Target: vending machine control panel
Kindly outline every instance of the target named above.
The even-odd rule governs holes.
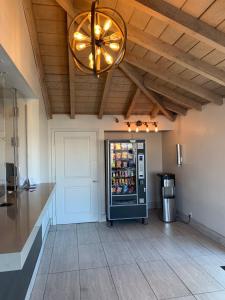
[[[145,175],[145,163],[144,154],[138,154],[138,179],[144,179]]]

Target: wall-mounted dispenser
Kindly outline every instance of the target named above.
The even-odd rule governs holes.
[[[177,166],[182,166],[183,162],[183,152],[182,145],[180,144],[176,144],[176,150],[177,162]]]

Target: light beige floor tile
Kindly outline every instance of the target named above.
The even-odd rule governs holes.
[[[162,257],[166,259],[173,258],[185,257],[189,256],[184,252],[174,241],[167,237],[162,237],[164,238],[156,239],[152,240],[152,244],[158,251]]]
[[[189,256],[194,257],[213,254],[209,249],[203,246],[203,245],[193,238],[186,236],[176,236],[178,237],[173,237],[173,238],[180,248],[182,248]]]
[[[81,270],[80,272],[80,276],[81,294],[81,300],[117,300],[118,298],[113,282],[108,269],[106,268],[100,268],[98,269]]]
[[[50,273],[63,272],[67,271],[78,270],[79,269],[78,262],[78,253],[77,244],[75,238],[74,232],[69,230],[65,231],[57,231],[53,250],[51,262],[50,267]]]
[[[167,260],[169,264],[178,276],[184,283],[193,294],[211,292],[215,291],[222,290],[222,286],[200,267],[193,259],[189,258],[181,258],[177,259],[171,259]]]
[[[88,223],[83,223],[77,224],[77,231],[84,230],[82,229],[88,230],[92,230],[97,229],[98,223],[92,222]]]
[[[206,256],[202,256],[194,258],[195,262],[198,264],[206,271],[216,280],[225,288],[225,271],[220,267],[224,265],[225,265],[225,261],[222,259],[221,259],[215,255],[210,255]]]
[[[189,296],[185,297],[173,298],[169,299],[171,300],[195,300],[197,299],[193,296]]]
[[[196,299],[199,300],[224,300],[225,298],[225,291],[221,291],[221,292],[208,293],[199,295],[195,295]]]
[[[60,225],[56,225],[57,231],[61,231],[70,230],[75,231],[76,229],[76,224],[58,224]]]
[[[130,251],[131,255],[135,258],[136,262],[144,262],[158,260],[162,259],[162,258],[159,253],[155,248],[153,248],[150,240],[142,239],[138,240],[131,240],[127,242],[127,245]]]
[[[38,271],[38,274],[48,274],[50,266],[52,253],[53,252],[53,248],[45,248],[42,255]]]
[[[31,295],[30,300],[42,300],[44,296],[44,293],[47,280],[47,275],[38,275],[36,278],[35,282]]]
[[[108,227],[103,223],[105,225],[102,225],[102,224],[98,226],[98,231],[101,242],[118,242],[122,241],[121,235],[117,229],[112,227]]]
[[[135,261],[133,257],[131,255],[127,246],[125,242],[114,242],[112,243],[103,243],[103,247],[105,252],[106,258],[109,265],[110,266],[116,265],[127,264],[135,263]]]
[[[119,297],[120,300],[129,300],[127,299],[138,300],[142,299],[147,300],[155,300],[156,298],[153,292],[140,270],[136,264],[135,264],[130,265],[116,266],[110,268],[111,272]]]
[[[49,231],[49,233],[48,233],[44,247],[47,248],[53,248],[55,239],[56,232],[54,231]]]
[[[79,274],[78,270],[73,272],[67,272],[55,274],[49,274],[46,286],[45,297],[44,295],[44,300],[80,300],[80,291],[79,278]]]
[[[78,248],[79,254],[79,265],[80,269],[85,269],[103,267],[107,265],[107,264],[103,248],[101,244],[99,243],[96,244],[82,245],[81,244]]]
[[[142,232],[144,225],[140,224],[139,225],[141,226],[139,226],[136,224],[125,224],[127,225],[119,226],[118,227],[118,231],[119,231],[121,236],[123,240],[127,240],[142,239],[144,238],[144,234],[143,236]]]
[[[178,277],[164,261],[153,261],[155,262],[139,263],[140,267],[145,276],[158,299],[165,299],[175,297],[188,296],[190,293]]]
[[[80,245],[82,245],[94,243],[99,243],[100,241],[100,240],[97,229],[96,228],[94,229],[84,229],[77,231],[78,243]]]

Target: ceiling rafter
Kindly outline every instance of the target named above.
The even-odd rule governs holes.
[[[74,77],[74,63],[72,55],[68,44],[68,55],[69,79],[69,86],[70,104],[70,115],[71,119],[74,119],[75,117],[75,98],[76,98],[75,94]],[[67,14],[67,28],[68,28],[72,20],[71,16]]]
[[[27,0],[23,0],[22,3],[28,28],[34,55],[35,61],[37,68],[42,95],[44,102],[45,109],[48,120],[52,118],[52,111],[47,89],[44,79],[44,70],[41,58],[40,50],[38,40],[37,33],[35,25],[35,21],[33,13],[32,5],[31,1]]]
[[[216,29],[208,24],[179,9],[163,0],[131,0],[129,5],[132,5],[138,9],[150,14],[152,16],[154,16],[161,20],[170,24],[176,29],[196,38],[205,43],[225,53],[225,33]]]
[[[225,71],[222,70],[204,61],[199,59],[188,53],[176,47],[157,38],[152,35],[141,30],[132,25],[128,24],[127,26],[128,34],[128,39],[133,42],[142,47],[165,57],[170,60],[179,64],[190,70],[194,71],[211,80],[225,86]]]
[[[133,108],[137,101],[137,100],[140,96],[141,92],[139,88],[137,86],[136,90],[129,103],[127,111],[125,115],[125,119],[129,119],[132,113]]]
[[[108,71],[107,76],[104,87],[102,98],[100,104],[98,115],[98,118],[101,119],[102,119],[104,112],[104,110],[106,102],[107,97],[109,92],[112,79],[113,73],[113,69],[112,69]]]
[[[187,109],[169,101],[167,99],[163,99],[162,101],[162,105],[167,109],[172,112],[177,113],[177,114],[185,116],[186,115],[188,110]]]
[[[172,114],[167,110],[160,104],[161,100],[152,92],[148,90],[144,87],[142,77],[137,74],[133,68],[126,63],[124,62],[125,63],[121,63],[119,67],[130,80],[136,84],[136,85],[149,100],[157,105],[162,113],[170,120],[173,121],[175,120],[175,116]]]
[[[166,97],[172,101],[187,108],[192,108],[197,110],[200,111],[202,110],[202,106],[199,102],[195,101],[190,98],[183,95],[167,87],[152,81],[152,80],[145,77],[144,82],[144,86],[149,89],[154,91]]]
[[[160,110],[158,106],[159,105],[154,104],[153,108],[150,114],[151,118],[154,119],[155,119],[158,114],[159,114]]]
[[[127,53],[125,57],[125,60],[131,64],[139,68],[144,71],[164,80],[187,91],[213,103],[220,105],[224,103],[222,97],[216,94],[211,91],[200,86],[188,80],[182,78],[164,68],[160,67],[156,64],[145,60],[145,59],[140,60],[134,55]]]

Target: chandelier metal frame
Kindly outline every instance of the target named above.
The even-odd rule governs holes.
[[[99,1],[100,0],[92,1],[91,10],[89,11],[85,11],[75,16],[70,25],[68,31],[68,38],[69,48],[72,54],[74,61],[76,65],[81,71],[89,74],[93,73],[97,76],[103,73],[109,71],[113,67],[117,66],[123,59],[125,54],[126,48],[127,32],[126,25],[121,15],[115,10],[111,8],[103,7],[98,7]],[[91,47],[91,51],[89,55],[89,65],[84,63],[78,56],[78,52],[82,51],[82,49],[78,51],[75,46],[83,41],[75,40],[74,36],[70,37],[76,33],[80,34],[80,37],[85,36],[86,42],[86,46]],[[102,28],[102,31],[97,37],[96,32],[96,26],[100,27],[99,22],[100,18],[104,19],[111,23],[113,28],[116,28],[117,32],[112,33],[108,36],[107,33],[110,29],[104,30]],[[101,67],[101,55],[103,55],[105,59],[104,61],[105,65],[102,69]],[[86,21],[90,20],[90,29],[84,27]],[[112,48],[110,49],[111,44],[116,44],[117,50],[111,51]],[[113,58],[108,52],[109,50],[114,54]],[[115,40],[111,40],[114,36]],[[73,29],[76,28],[76,31]]]

